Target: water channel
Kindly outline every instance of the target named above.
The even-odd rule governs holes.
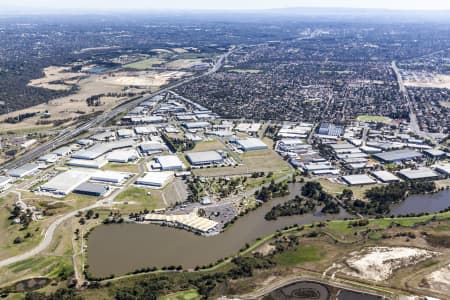
[[[310,214],[301,216],[284,217],[274,221],[265,221],[264,216],[273,206],[293,198],[300,189],[300,184],[294,184],[290,186],[291,194],[288,196],[274,199],[263,205],[256,210],[237,220],[233,226],[221,234],[209,237],[199,236],[184,230],[154,225],[126,224],[102,225],[93,230],[89,236],[88,247],[88,262],[91,273],[96,276],[107,276],[111,274],[119,275],[145,267],[159,267],[172,265],[176,266],[181,265],[185,268],[190,268],[210,264],[220,259],[237,253],[244,245],[284,227],[296,224],[307,224],[312,222],[323,221],[327,219],[343,219],[351,216],[342,210],[339,215],[314,215]]]
[[[445,190],[438,193],[426,195],[413,195],[409,197],[404,201],[399,204],[392,207],[391,210],[391,214],[396,215],[404,215],[414,213],[419,213],[424,212],[431,213],[435,213],[450,207],[450,190]]]
[[[273,199],[256,210],[239,219],[233,226],[221,234],[209,237],[199,236],[184,230],[156,225],[125,224],[107,225],[101,225],[91,232],[88,243],[88,263],[90,267],[90,272],[95,276],[103,277],[111,274],[120,275],[145,267],[177,266],[182,265],[185,269],[209,264],[215,262],[219,259],[235,254],[246,244],[282,228],[296,224],[304,224],[331,219],[343,219],[351,216],[343,210],[337,215],[317,215],[309,214],[305,215],[279,218],[275,221],[266,221],[263,216],[275,205],[293,198],[300,191],[300,183],[290,185],[291,194],[289,196]],[[392,209],[392,214],[405,214],[415,212],[436,212],[450,206],[450,191],[449,190],[431,195],[418,195],[412,196]]]

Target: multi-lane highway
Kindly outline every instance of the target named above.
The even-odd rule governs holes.
[[[228,52],[224,54],[219,58],[211,69],[204,74],[188,78],[162,89],[155,93],[133,100],[115,108],[109,112],[107,112],[85,123],[78,127],[71,127],[64,130],[53,140],[42,145],[25,154],[20,158],[12,162],[2,166],[0,170],[4,170],[16,167],[33,160],[50,150],[66,143],[80,134],[84,131],[92,127],[100,126],[109,120],[124,112],[128,111],[142,102],[159,94],[167,92],[174,88],[190,82],[201,77],[207,76],[219,70],[228,56],[236,48],[231,48]],[[0,268],[32,257],[44,251],[51,244],[55,232],[58,226],[69,219],[73,217],[79,212],[83,212],[92,209],[111,205],[120,190],[117,190],[107,198],[99,201],[94,204],[63,215],[57,218],[45,231],[43,239],[36,247],[16,256],[5,259],[0,262]],[[139,174],[145,171],[141,166]],[[133,183],[133,180],[128,181]]]
[[[237,49],[236,47],[232,47],[229,51],[219,57],[211,69],[200,75],[190,77],[174,83],[156,92],[130,101],[116,107],[111,110],[100,115],[80,125],[69,127],[60,132],[57,137],[37,147],[15,160],[0,166],[0,172],[20,166],[37,158],[49,151],[70,141],[79,135],[84,131],[94,127],[100,127],[108,121],[125,112],[128,111],[137,106],[141,103],[149,99],[195,80],[212,74],[218,71],[231,53]]]

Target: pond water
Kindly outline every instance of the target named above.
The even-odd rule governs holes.
[[[213,263],[219,259],[235,254],[247,243],[251,243],[257,239],[287,226],[306,224],[313,222],[324,221],[328,219],[343,219],[351,216],[341,209],[341,213],[334,215],[309,214],[300,216],[282,217],[275,221],[265,221],[264,216],[273,206],[293,198],[299,191],[301,187],[299,183],[290,185],[291,195],[271,200],[257,209],[238,219],[233,226],[221,234],[209,237],[200,236],[184,230],[156,225],[128,224],[101,225],[91,232],[88,243],[88,261],[90,272],[95,276],[102,277],[112,275],[119,275],[146,267],[176,266],[181,265],[186,269]]]
[[[403,215],[413,213],[418,213],[422,212],[435,213],[447,208],[450,207],[450,190],[445,190],[438,193],[433,194],[421,195],[414,195],[409,197],[404,201],[398,204],[391,208],[391,214],[396,215]]]

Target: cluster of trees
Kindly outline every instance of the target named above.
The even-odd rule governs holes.
[[[259,190],[255,192],[255,195],[256,199],[266,202],[274,197],[280,197],[285,196],[289,194],[289,191],[287,183],[283,182],[277,183],[275,183],[273,179],[268,187],[263,187]]]
[[[191,141],[191,140],[175,138],[171,138],[166,134],[163,133],[161,136],[164,141],[172,152],[176,152],[180,151],[183,152],[192,150],[195,146],[195,142]]]
[[[50,294],[47,294],[39,292],[30,292],[26,294],[24,300],[83,300],[82,296],[77,295],[75,291],[71,289],[61,288]]]
[[[26,211],[22,211],[19,206],[13,206],[15,207],[11,210],[9,218],[11,220],[19,219],[22,226],[21,230],[27,229],[32,220],[32,214],[31,210],[27,209]]]
[[[17,115],[19,116],[13,117],[9,117],[6,119],[5,120],[6,123],[14,124],[19,123],[28,118],[32,118],[32,117],[36,116],[37,113],[35,112],[31,112],[33,113],[26,113]]]
[[[336,202],[336,199],[330,194],[323,190],[323,188],[319,182],[313,181],[311,182],[306,182],[303,186],[301,190],[302,196],[316,200],[324,205],[321,211],[323,213],[327,213],[334,214],[339,213],[340,209]]]
[[[363,201],[358,199],[353,202],[352,209],[360,213],[370,215],[384,215],[389,213],[391,204],[405,200],[408,194],[420,194],[433,192],[437,189],[433,181],[428,182],[399,182],[377,187],[374,187],[366,191],[365,195],[369,201]]]
[[[251,178],[257,178],[264,177],[265,175],[265,173],[263,172],[254,172],[251,174]]]
[[[317,204],[316,200],[303,198],[297,195],[295,198],[288,201],[284,203],[274,206],[265,216],[265,220],[277,220],[278,217],[298,215],[301,215],[312,212],[315,210]]]

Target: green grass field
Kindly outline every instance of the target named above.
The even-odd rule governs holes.
[[[192,151],[188,151],[188,153],[191,152],[212,151],[217,150],[224,150],[225,148],[223,144],[218,140],[217,139],[213,139],[209,141],[196,142],[194,149]]]
[[[201,299],[200,295],[198,294],[197,290],[193,289],[185,291],[183,291],[167,295],[160,297],[158,297],[158,300],[194,300]]]
[[[265,150],[259,150],[246,152],[241,154],[240,156],[243,162],[248,168],[250,172],[281,172],[286,171],[290,169],[288,163],[285,161],[277,154],[271,149]]]
[[[122,67],[133,69],[142,70],[154,67],[156,65],[164,63],[165,61],[159,58],[151,58],[143,60],[140,61],[125,65]]]
[[[138,205],[149,210],[159,209],[165,207],[162,198],[160,197],[161,193],[160,191],[150,189],[146,189],[137,187],[129,187],[116,197],[115,201],[120,202],[132,202],[133,204]],[[151,193],[151,195],[147,195],[147,191]],[[133,210],[137,208],[133,206]]]
[[[234,73],[249,74],[256,74],[262,72],[261,70],[253,69],[232,69],[228,71]]]
[[[325,255],[321,250],[314,246],[300,245],[297,249],[293,250],[286,251],[276,256],[275,257],[275,261],[281,265],[286,266],[298,265],[303,263],[310,262],[318,261],[322,259]]]
[[[122,172],[133,173],[137,173],[139,172],[139,168],[138,164],[124,163],[109,163],[100,169],[104,170],[108,170]]]
[[[386,123],[388,124],[392,122],[392,119],[388,118],[389,117],[379,116],[363,115],[359,115],[357,119],[358,121],[367,122],[373,122]]]

